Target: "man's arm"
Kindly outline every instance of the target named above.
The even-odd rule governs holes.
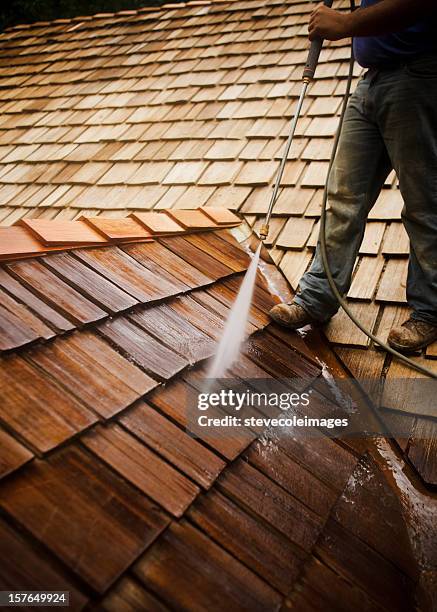
[[[437,10],[437,0],[382,0],[376,4],[350,13],[340,12],[327,7],[321,3],[311,14],[309,25],[309,40],[319,37],[334,40],[352,36],[370,36],[399,31],[411,25],[432,12]]]

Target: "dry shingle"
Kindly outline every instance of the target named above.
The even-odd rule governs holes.
[[[293,289],[293,290],[297,290],[300,279],[308,267],[312,257],[312,254],[309,250],[305,249],[300,251],[287,251],[281,259],[279,266]]]
[[[244,204],[243,209],[244,214],[262,214],[267,212],[267,211],[272,194],[272,187],[262,187],[254,189],[249,192],[251,194],[247,198]]]
[[[201,229],[217,227],[216,223],[210,219],[199,210],[189,210],[175,209],[166,211],[167,214],[181,226],[187,229]]]
[[[369,214],[369,220],[399,220],[403,204],[403,199],[398,189],[383,189],[376,203]]]
[[[107,239],[112,241],[123,240],[131,240],[135,239],[139,240],[143,240],[151,237],[150,233],[142,226],[133,219],[128,217],[117,219],[113,219],[101,217],[82,217],[82,220],[105,237]]]
[[[341,98],[337,97],[322,97],[315,100],[311,105],[307,113],[308,116],[317,116],[334,115],[338,110],[341,102]],[[318,78],[321,74],[317,74]]]
[[[363,256],[360,260],[358,269],[354,276],[352,284],[348,293],[348,298],[362,299],[366,299],[370,300],[374,296],[375,290],[378,284],[380,275],[384,266],[384,259],[382,256],[372,257]]]
[[[258,119],[247,134],[247,138],[271,138],[279,136],[286,125],[286,122],[282,119]]]
[[[208,200],[206,204],[207,206],[216,207],[225,207],[234,210],[239,210],[241,206],[251,192],[251,187],[235,186],[231,186],[229,187],[217,187],[214,191],[212,195]]]
[[[140,212],[138,213],[132,213],[132,218],[137,221],[153,234],[155,233],[166,234],[179,233],[183,231],[183,227],[167,215],[162,213],[150,212]]]
[[[27,228],[23,227],[14,226],[12,227],[0,227],[0,259],[11,259],[17,256],[19,256],[42,253],[47,251],[47,249]],[[20,218],[23,214],[22,210],[18,210]]]
[[[199,185],[227,185],[232,183],[242,167],[242,163],[234,161],[223,161],[219,162],[218,161],[210,163],[198,182]]]
[[[263,185],[268,184],[273,177],[275,172],[277,169],[277,164],[274,162],[269,162],[261,161],[259,162],[246,162],[242,169],[235,180],[236,185]]]
[[[323,138],[316,138],[312,137],[314,138],[309,139],[308,143],[303,151],[301,158],[304,160],[313,161],[325,161],[330,159],[332,148],[332,143],[329,139]]]
[[[192,161],[194,162],[180,162],[174,165],[173,169],[167,174],[162,182],[167,185],[174,184],[186,185],[196,183],[207,166],[207,163],[199,161],[198,162]]]
[[[281,231],[285,224],[286,220],[284,217],[272,217],[270,221],[269,227],[269,231],[267,237],[263,240],[263,244],[268,248],[274,244],[277,237]],[[255,233],[259,236],[259,231],[261,226],[264,225],[264,220],[265,219],[261,218],[254,224],[253,229]]]
[[[364,236],[359,252],[363,255],[376,255],[379,251],[382,240],[386,226],[386,224],[382,222],[368,222],[366,225]]]
[[[285,165],[284,171],[283,175],[281,179],[281,185],[288,186],[294,186],[297,182],[301,174],[304,167],[305,167],[305,163],[301,161],[288,161]]]
[[[99,179],[98,183],[104,185],[116,185],[121,183],[125,183],[129,182],[129,177],[133,175],[136,170],[140,167],[140,163],[130,162],[117,162]]]
[[[312,119],[309,125],[305,131],[305,135],[310,137],[315,136],[333,136],[337,129],[338,124],[338,120],[334,117],[319,117]]]
[[[386,342],[391,329],[400,325],[409,318],[410,310],[408,306],[400,305],[384,305],[382,315],[378,327],[377,334],[379,338]]]
[[[385,235],[382,251],[385,255],[408,255],[410,250],[410,244],[408,235],[402,222],[392,222],[389,226]]]
[[[144,162],[129,176],[128,183],[134,185],[144,185],[165,182],[164,179],[173,165],[169,162]]]
[[[260,157],[261,153],[269,141],[264,139],[250,139],[244,147],[239,154],[239,159],[249,161],[257,159]]]
[[[274,214],[302,215],[305,211],[314,193],[314,191],[310,189],[296,189],[285,187],[280,192],[274,207]]]
[[[218,140],[210,147],[205,155],[205,159],[216,160],[226,160],[230,161],[238,157],[244,147],[244,143],[237,140],[224,140],[222,141]]]
[[[353,323],[342,309],[341,309],[329,323],[325,329],[325,334],[330,341],[336,344],[341,344],[362,347],[367,347],[370,341],[368,337]],[[350,308],[352,312],[360,321],[366,329],[373,330],[375,324],[379,309],[377,305],[373,303],[361,302],[350,303]]]
[[[222,207],[213,207],[210,206],[199,209],[218,225],[223,225],[239,223],[240,219],[232,212],[226,208]]]
[[[49,246],[83,244],[103,244],[108,241],[92,228],[82,221],[47,220],[39,218],[40,219],[23,219],[20,223],[33,233],[43,244]]]
[[[305,218],[293,217],[288,219],[288,220],[277,241],[276,246],[284,248],[301,249],[304,247],[311,233],[313,226],[314,220]]]
[[[325,162],[311,162],[304,174],[302,181],[302,186],[309,187],[324,187],[328,170],[329,164]]]
[[[387,263],[386,267],[383,273],[376,297],[377,300],[388,302],[406,302],[406,287],[408,268],[408,259],[390,259]]]
[[[60,173],[56,173],[56,177],[55,182],[60,183],[66,182],[90,184],[94,184],[108,171],[111,166],[110,162],[89,162],[79,166],[77,165],[66,166],[68,167]],[[70,170],[74,170],[74,172],[70,174]]]

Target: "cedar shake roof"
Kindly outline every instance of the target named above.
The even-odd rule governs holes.
[[[320,609],[319,602],[336,610],[409,610],[420,570],[411,548],[408,524],[398,491],[389,485],[371,439],[336,441],[321,431],[318,438],[286,436],[268,443],[251,430],[241,437],[205,435],[193,439],[186,430],[188,408],[204,384],[206,361],[212,355],[250,259],[227,229],[162,237],[152,241],[84,248],[2,263],[0,274],[2,296],[0,387],[1,393],[0,534],[3,559],[0,570],[1,587],[70,590],[73,610],[80,610],[88,602],[105,610],[237,610]],[[333,374],[347,376],[316,332],[305,341],[269,322],[268,309],[280,299],[272,294],[260,271],[246,331],[249,336],[241,357],[228,376],[245,380],[281,378],[285,390],[297,390],[302,383],[315,385],[310,416],[348,416],[324,382],[320,359],[328,360]],[[425,497],[425,507],[432,511],[432,500]],[[354,398],[365,407],[361,393]],[[385,512],[377,512],[382,499]]]
[[[207,223],[200,213],[188,213],[189,223],[184,222],[184,209],[221,208],[237,211],[257,233],[268,205],[272,184],[294,109],[308,46],[306,26],[311,2],[246,1],[197,2],[14,27],[0,35],[0,224],[8,226],[24,222],[32,237],[20,227],[10,231],[10,239],[23,252],[36,249],[37,224],[91,217],[83,244],[131,237],[139,213],[164,210],[185,229],[201,229]],[[312,259],[318,235],[322,191],[346,78],[349,53],[347,41],[325,44],[314,81],[309,88],[266,243],[275,262],[294,289]],[[405,294],[409,242],[399,216],[403,202],[393,173],[371,212],[348,298],[365,325],[385,341],[391,327],[408,317]],[[328,339],[349,371],[358,378],[417,376],[377,350],[342,312],[324,329]],[[400,402],[395,406],[410,418],[416,466],[427,482],[437,484],[437,424],[419,404],[405,406]],[[418,355],[432,369],[437,355],[437,342]],[[54,249],[62,231],[53,224],[53,237],[43,235],[44,245]],[[414,432],[427,430],[427,440],[415,441]],[[5,239],[0,225],[0,259]],[[102,219],[121,219],[122,227]],[[355,79],[362,72],[355,66]]]
[[[285,437],[270,445],[259,439],[193,438],[185,430],[187,399],[197,393],[250,259],[240,243],[260,226],[294,107],[307,50],[306,26],[310,2],[238,1],[189,3],[14,27],[0,35],[0,490],[1,588],[69,589],[73,609],[132,610],[256,610],[409,611],[416,592],[425,611],[436,579],[437,558],[427,553],[425,567],[419,565],[410,526],[433,540],[435,524],[424,530],[415,513],[420,505],[431,518],[435,510],[437,426],[432,408],[398,402],[380,413],[404,420],[411,435],[393,442],[398,458],[403,455],[415,495],[412,507],[372,440]],[[236,378],[283,378],[292,381],[303,377],[318,388],[312,416],[345,415],[326,383],[324,373],[339,377],[418,376],[371,346],[342,313],[335,318],[323,335],[314,329],[303,338],[270,323],[267,312],[280,298],[288,301],[292,295],[275,268],[264,264],[258,275],[243,354],[230,375]],[[342,42],[326,45],[300,121],[267,241],[272,256],[293,290],[310,262],[315,246],[323,183],[347,70],[348,47]],[[405,315],[405,280],[408,246],[400,221],[402,200],[391,176],[370,216],[349,298],[361,318],[382,336]],[[419,358],[432,368],[437,351],[433,345]],[[359,388],[352,396],[374,418]]]

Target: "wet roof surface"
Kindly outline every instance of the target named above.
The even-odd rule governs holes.
[[[399,497],[382,475],[380,466],[368,455],[369,443],[357,440],[339,443],[320,433],[318,438],[257,439],[255,431],[243,437],[205,435],[195,439],[186,432],[188,402],[204,387],[205,361],[211,355],[250,259],[226,229],[213,232],[169,237],[146,243],[82,249],[2,265],[2,285],[21,300],[15,328],[3,321],[9,332],[0,370],[2,451],[0,493],[3,562],[0,574],[2,586],[69,589],[75,610],[87,601],[100,602],[104,610],[145,609],[276,610],[282,605],[304,610],[320,601],[330,605],[335,588],[342,591],[340,609],[350,610],[351,601],[360,610],[408,610],[418,571]],[[289,389],[295,389],[294,383],[319,381],[311,415],[345,414],[324,386],[316,356],[300,337],[270,324],[266,311],[276,302],[260,272],[246,332],[250,336],[239,363],[229,375],[241,378],[285,378]],[[82,279],[92,272],[93,292]],[[46,276],[50,274],[61,282],[55,288]],[[36,284],[42,274],[47,290]],[[215,266],[205,266],[204,256],[215,262]],[[383,498],[385,512],[377,511]],[[113,266],[114,258],[126,265]]]
[[[108,238],[130,235],[132,219],[110,225],[110,220],[152,209],[171,211],[184,227],[201,227],[205,220],[184,210],[204,205],[236,209],[257,232],[268,204],[271,186],[294,109],[307,49],[307,22],[311,3],[248,1],[198,3],[53,22],[15,28],[0,35],[0,223],[10,225],[21,219],[34,219],[42,225],[46,219],[72,220],[84,215],[103,219],[88,222],[87,240],[102,240],[102,228]],[[316,245],[322,190],[347,72],[349,52],[346,40],[324,46],[315,82],[310,86],[267,241],[274,259],[294,289],[310,263]],[[371,212],[349,294],[353,309],[373,332],[385,341],[391,327],[408,318],[405,294],[409,242],[399,217],[403,202],[393,173]],[[356,377],[397,377],[398,370],[389,357],[384,358],[344,314],[340,313],[324,331],[345,364]],[[437,425],[429,411],[422,411],[420,401],[393,407],[411,415],[412,451],[410,458],[427,482],[437,484],[436,465],[430,470],[426,457],[436,458]],[[36,248],[17,226],[12,240],[21,250]],[[420,357],[433,369],[437,350],[433,344]],[[60,228],[46,237],[46,245],[57,244]],[[361,73],[356,66],[355,83]],[[0,227],[0,242],[5,240]]]
[[[70,590],[74,610],[97,600],[107,610],[141,609],[276,610],[410,610],[418,565],[412,557],[403,495],[389,484],[367,442],[293,439],[270,440],[194,439],[185,432],[187,395],[198,389],[205,374],[204,360],[211,356],[249,260],[225,229],[206,233],[201,228],[228,223],[227,208],[239,211],[256,232],[263,214],[298,92],[307,45],[308,3],[246,1],[202,3],[18,27],[0,35],[0,219],[6,229],[0,228],[0,386],[1,392],[0,528],[4,557],[0,577],[5,588],[26,585]],[[314,252],[323,181],[346,72],[347,47],[336,42],[323,50],[316,83],[311,86],[267,242],[278,266],[295,289]],[[406,314],[404,288],[408,248],[400,222],[401,197],[391,176],[370,218],[349,297],[366,322],[382,335]],[[234,374],[238,377],[321,377],[320,361],[334,358],[315,332],[304,340],[269,323],[266,313],[275,300],[260,275],[247,329],[250,339]],[[356,377],[388,375],[396,369],[339,315],[326,332],[339,357]],[[427,483],[437,483],[436,421],[420,414],[420,406],[398,406],[412,429],[410,439],[397,441]],[[314,415],[335,407],[323,383]],[[427,555],[428,584],[435,583],[437,560]],[[432,492],[419,503],[432,517]],[[432,345],[423,357],[431,367],[437,351]],[[169,234],[150,242],[144,232]],[[333,361],[335,373],[345,375],[343,365]],[[207,205],[210,213],[185,210]],[[93,218],[70,224],[82,216]]]

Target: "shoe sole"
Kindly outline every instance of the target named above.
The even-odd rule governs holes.
[[[319,327],[323,325],[323,324],[316,321],[310,320],[297,324],[288,323],[284,321],[280,320],[276,318],[271,315],[269,315],[272,321],[273,321],[279,325],[295,331],[296,330],[300,329],[307,326],[307,325],[311,325],[314,327]]]
[[[412,354],[421,350],[425,348],[431,344],[437,339],[437,334],[435,337],[428,341],[422,343],[414,347],[405,347],[404,345],[400,345],[395,342],[388,340],[389,346],[394,349],[403,354]]]

